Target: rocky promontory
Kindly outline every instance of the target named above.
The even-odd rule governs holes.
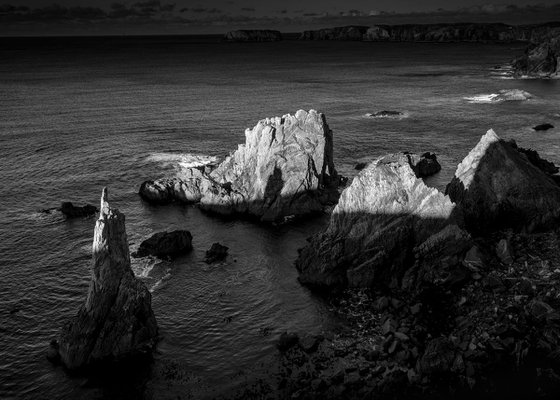
[[[395,25],[347,26],[305,31],[300,35],[300,40],[331,40],[364,41],[417,42],[508,42],[533,40],[541,37],[554,28],[554,24],[517,26],[498,23],[443,23],[439,24],[415,24]]]
[[[242,144],[211,172],[203,171],[199,169],[186,169],[178,177],[144,182],[140,189],[140,194],[147,202],[158,203],[174,200],[185,203],[198,203],[203,210],[221,215],[243,214],[256,217],[263,221],[278,221],[289,216],[301,216],[322,211],[325,205],[332,204],[338,199],[338,188],[339,179],[333,162],[333,135],[327,123],[324,115],[313,110],[308,112],[300,110],[294,115],[263,119],[254,128],[245,130],[245,144]]]
[[[429,253],[435,247],[450,260],[459,256],[468,250],[470,236],[456,225],[455,206],[449,198],[434,188],[429,188],[416,175],[406,154],[395,154],[382,157],[367,166],[342,193],[339,201],[332,214],[328,228],[323,232],[311,238],[309,245],[302,249],[296,262],[300,281],[311,286],[328,287],[370,287],[377,284],[388,287],[415,286],[413,281],[419,273],[420,265],[414,265],[416,260],[429,257]],[[450,244],[442,245],[446,240]]]
[[[224,40],[231,42],[269,42],[278,41],[282,40],[282,36],[280,32],[276,30],[236,30],[227,32],[224,36]]]
[[[524,55],[516,59],[512,62],[513,74],[517,77],[521,77],[558,78],[560,75],[560,28],[553,28],[544,34],[535,36],[526,50]]]
[[[314,287],[325,288],[332,310],[347,322],[339,332],[311,337],[285,334],[280,338],[282,366],[279,389],[292,398],[360,399],[367,398],[461,399],[474,398],[557,398],[560,394],[560,291],[560,274],[559,187],[554,181],[556,167],[531,150],[522,149],[489,131],[459,165],[446,195],[427,187],[415,176],[405,155],[387,155],[368,165],[343,192],[326,230],[312,237],[296,262],[301,282]]]
[[[57,352],[60,360],[68,369],[75,369],[94,366],[107,361],[116,361],[130,357],[149,354],[155,345],[158,331],[157,325],[151,305],[151,295],[145,285],[135,277],[130,265],[130,259],[124,215],[116,209],[109,207],[107,189],[104,189],[101,200],[100,215],[95,227],[93,245],[91,280],[86,301],[75,317],[64,326],[58,340],[52,344]]]
[[[472,235],[478,237],[505,229],[526,232],[550,229],[560,220],[560,188],[553,178],[554,166],[527,150],[518,148],[516,144],[502,140],[490,129],[459,165],[453,179],[447,187],[445,195],[418,179],[408,155],[400,154],[385,156],[368,165],[343,192],[325,231],[313,236],[307,246],[302,249],[296,262],[300,281],[311,286],[332,288],[359,287],[413,288],[430,283],[462,279],[466,272],[464,259],[472,245]]]

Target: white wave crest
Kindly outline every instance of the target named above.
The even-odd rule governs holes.
[[[528,92],[522,90],[516,89],[510,90],[500,90],[499,93],[485,94],[474,96],[468,97],[464,97],[464,100],[466,100],[470,103],[496,103],[510,101],[525,101],[533,98],[533,95]]]
[[[147,161],[160,163],[164,166],[169,166],[181,168],[190,168],[199,167],[211,164],[215,164],[219,162],[219,157],[198,154],[182,153],[154,153],[147,157]]]

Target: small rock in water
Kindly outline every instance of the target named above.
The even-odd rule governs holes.
[[[171,232],[158,232],[140,244],[138,251],[132,254],[133,257],[144,257],[150,255],[158,257],[172,257],[187,253],[192,250],[192,236],[189,231],[183,230],[176,230]]]
[[[229,248],[220,244],[221,243],[215,242],[217,243],[212,244],[211,248],[208,250],[206,252],[205,262],[209,264],[225,259],[227,256]]]
[[[70,202],[63,202],[61,205],[60,210],[65,216],[67,218],[78,218],[93,215],[97,212],[97,208],[93,205],[87,204],[84,206],[75,206]]]
[[[366,114],[368,117],[375,118],[400,118],[404,116],[404,113],[398,111],[384,110],[383,111],[379,111],[374,113],[370,113]]]
[[[552,124],[548,123],[543,123],[545,124],[540,124],[534,127],[533,126],[533,130],[538,131],[545,131],[554,128],[554,127]]]

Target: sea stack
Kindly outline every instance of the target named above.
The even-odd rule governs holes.
[[[339,179],[333,162],[333,135],[323,114],[313,110],[308,111],[300,110],[293,115],[262,119],[254,128],[245,130],[245,143],[239,145],[237,149],[211,172],[187,169],[175,178],[144,182],[140,188],[140,194],[144,200],[153,203],[160,203],[172,200],[185,203],[199,202],[201,208],[214,214],[225,215],[245,214],[267,222],[281,221],[288,216],[300,216],[321,212],[325,206],[335,204],[339,195],[338,189]]]
[[[64,326],[56,344],[61,361],[67,368],[72,369],[94,366],[107,361],[116,361],[133,356],[149,354],[155,345],[158,331],[156,320],[151,305],[151,295],[145,285],[135,277],[130,265],[130,257],[125,226],[125,216],[116,209],[109,207],[107,189],[104,187],[101,200],[100,213],[94,232],[91,281],[85,303],[74,318]]]

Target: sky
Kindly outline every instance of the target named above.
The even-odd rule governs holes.
[[[290,32],[340,25],[373,25],[377,23],[397,24],[404,23],[459,22],[503,22],[513,24],[526,24],[560,20],[560,0],[510,0],[503,3],[490,3],[484,0],[279,0],[57,0],[7,0],[0,0],[0,35],[36,35],[79,34],[87,35],[110,34],[164,34],[223,33],[232,29],[260,29],[267,28]]]

